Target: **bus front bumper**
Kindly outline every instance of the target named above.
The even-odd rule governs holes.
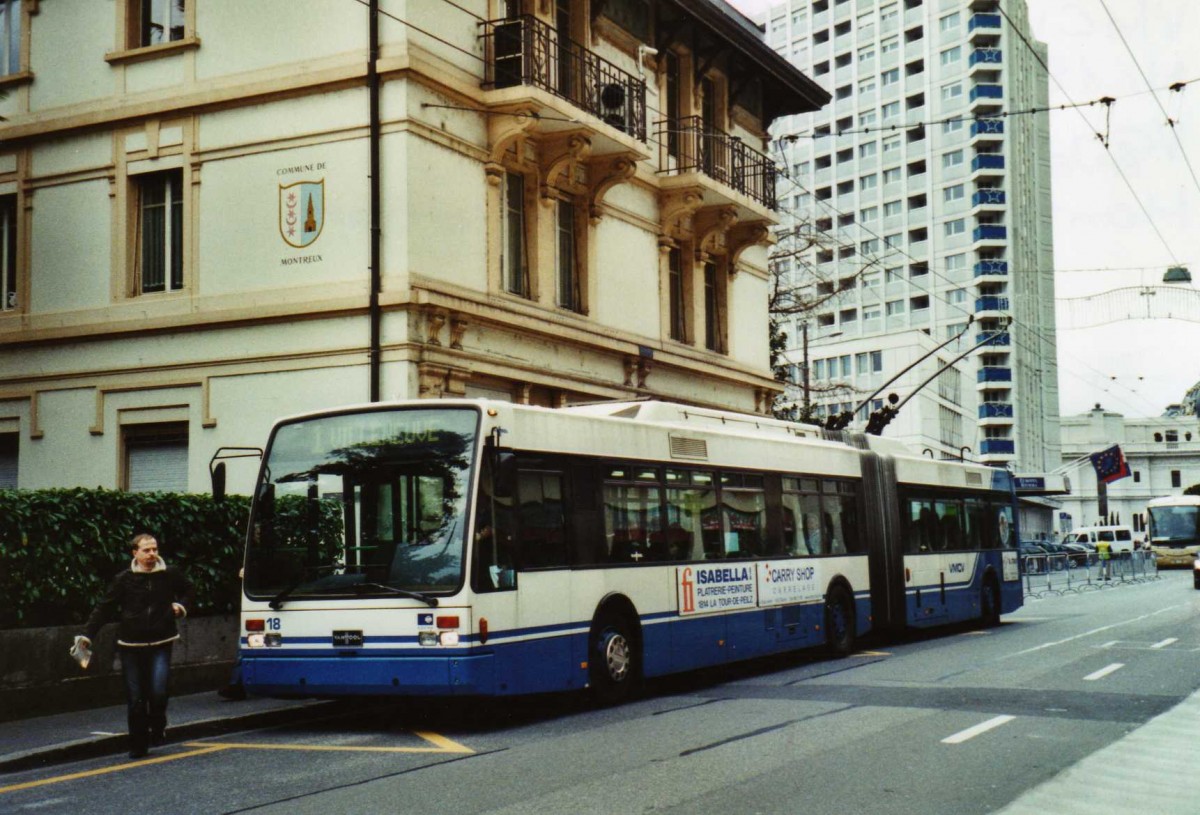
[[[261,656],[242,651],[242,678],[247,691],[253,695],[300,698],[375,695],[490,695],[496,693],[493,654],[468,655],[375,657],[371,656],[309,656],[301,657]]]

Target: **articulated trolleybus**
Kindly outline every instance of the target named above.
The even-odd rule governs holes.
[[[244,681],[250,693],[269,696],[412,695],[509,695],[590,687],[601,699],[620,700],[640,679],[815,645],[844,656],[870,628],[885,632],[977,619],[991,625],[1022,604],[1013,491],[1005,470],[918,457],[895,441],[750,416],[648,401],[548,409],[481,400],[425,400],[323,412],[282,420],[273,428],[254,495],[245,561],[241,648]]]

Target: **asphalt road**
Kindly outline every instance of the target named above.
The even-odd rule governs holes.
[[[1181,702],[1200,687],[1200,593],[1192,588],[1190,572],[1174,572],[1157,582],[1036,600],[989,632],[964,629],[877,645],[844,660],[800,655],[654,683],[639,702],[598,710],[577,697],[543,697],[495,703],[370,702],[325,721],[249,731],[164,747],[140,763],[112,757],[0,776],[0,813],[313,813],[733,813],[908,813],[962,815],[1000,811],[1033,789]],[[1061,803],[1131,812],[1156,810],[1111,784],[1097,786],[1094,800]],[[1164,773],[1161,784],[1190,784],[1192,779]]]

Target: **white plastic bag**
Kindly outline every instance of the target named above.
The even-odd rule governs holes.
[[[92,652],[90,648],[90,643],[84,636],[76,636],[72,647],[69,652],[72,658],[80,665],[81,669],[87,669],[92,657]]]

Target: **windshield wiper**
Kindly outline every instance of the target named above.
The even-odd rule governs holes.
[[[354,583],[351,589],[357,594],[364,594],[377,591],[383,592],[387,594],[419,600],[431,607],[438,607],[439,603],[438,598],[424,593],[400,589],[376,582]]]
[[[342,564],[334,564],[307,570],[305,574],[276,594],[268,603],[269,607],[274,610],[278,610],[282,607],[284,600],[288,598],[293,592],[307,581],[319,574],[323,572],[343,568]]]

